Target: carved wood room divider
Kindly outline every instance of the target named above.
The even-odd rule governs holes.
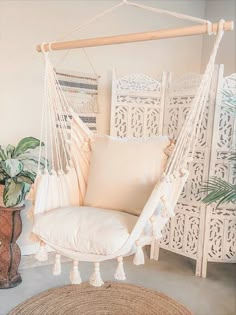
[[[222,109],[222,90],[227,89],[236,93],[236,74],[223,78],[223,65],[216,66],[214,75],[211,85],[211,90],[198,137],[195,155],[190,167],[190,176],[176,208],[176,215],[169,222],[163,231],[163,237],[155,251],[155,260],[159,255],[159,247],[191,258],[196,261],[196,275],[206,277],[207,262],[211,261],[226,262],[236,262],[236,212],[231,205],[217,209],[211,206],[207,206],[201,202],[203,196],[199,191],[200,184],[211,176],[216,175],[231,182],[236,181],[234,169],[227,159],[230,153],[236,145],[236,138],[235,134],[236,124],[233,115]],[[161,76],[155,79],[143,74],[134,74],[122,77],[118,77],[114,69],[112,87],[111,124],[110,135],[122,137],[139,137],[163,134],[167,135],[171,138],[175,138],[183,123],[189,110],[190,106],[200,82],[201,76],[197,74],[188,74],[176,79],[172,79],[172,73],[163,72]]]

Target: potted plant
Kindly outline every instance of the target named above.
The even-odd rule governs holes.
[[[2,146],[0,146],[0,207],[14,207],[23,205],[25,198],[26,194],[29,192],[31,184],[34,182],[36,175],[38,160],[37,156],[33,154],[33,150],[37,148],[40,144],[39,140],[33,137],[25,137],[15,146],[8,144],[4,150]],[[45,159],[43,157],[40,161],[41,165],[45,163]]]
[[[9,145],[4,149],[0,145],[0,289],[12,288],[20,284],[22,280],[18,270],[21,257],[20,249],[16,242],[22,230],[22,224],[20,214],[21,209],[23,209],[26,195],[29,191],[31,185],[35,180],[38,163],[38,159],[36,155],[33,154],[33,150],[37,148],[41,143],[38,139],[31,137],[26,137],[19,142],[16,146]],[[39,163],[44,164],[45,159],[42,158]]]

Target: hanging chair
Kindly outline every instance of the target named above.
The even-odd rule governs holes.
[[[70,276],[71,282],[75,284],[81,283],[78,265],[80,261],[94,262],[94,272],[90,278],[90,283],[95,286],[99,286],[103,284],[99,268],[99,263],[106,260],[117,259],[118,265],[114,277],[119,280],[125,280],[125,275],[123,267],[123,257],[134,254],[134,264],[139,265],[144,263],[143,245],[151,245],[152,257],[155,245],[161,237],[161,231],[170,218],[175,215],[174,210],[188,176],[188,164],[191,162],[209,92],[216,54],[223,34],[225,25],[224,21],[220,21],[217,26],[217,35],[210,59],[186,120],[178,136],[176,144],[172,143],[167,137],[161,136],[139,139],[118,139],[113,137],[96,135],[91,132],[69,105],[65,97],[54,69],[50,61],[47,50],[54,49],[62,49],[70,46],[64,42],[60,44],[54,43],[41,45],[38,49],[44,53],[45,65],[45,90],[41,128],[41,139],[44,143],[46,158],[51,161],[51,167],[40,168],[39,164],[37,177],[31,191],[31,195],[33,202],[33,237],[40,241],[40,248],[35,257],[41,261],[47,259],[46,243],[57,252],[53,272],[56,276],[61,273],[60,254],[73,259],[73,266]],[[143,6],[125,1],[111,9],[114,9],[124,4],[132,5],[156,12],[201,22],[209,33],[213,28],[211,22],[170,12]],[[110,9],[90,20],[91,22],[111,11]],[[82,41],[77,41],[72,48],[78,47]],[[72,116],[69,127],[66,117]],[[41,156],[43,146],[40,146],[39,161]]]

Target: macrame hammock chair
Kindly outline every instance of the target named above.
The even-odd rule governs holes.
[[[45,145],[45,157],[51,161],[51,170],[47,166],[42,170],[39,163],[37,176],[31,191],[31,198],[33,202],[33,216],[34,220],[33,235],[40,243],[40,248],[36,255],[37,260],[47,260],[46,244],[56,251],[56,258],[53,270],[54,276],[61,273],[60,257],[63,255],[73,260],[73,267],[70,275],[71,283],[76,284],[82,283],[78,267],[79,261],[94,262],[94,272],[90,278],[90,283],[95,286],[101,286],[103,282],[101,277],[99,263],[106,260],[117,259],[118,265],[114,277],[119,280],[125,280],[125,274],[123,266],[123,257],[134,254],[134,264],[139,265],[144,263],[143,245],[151,245],[151,258],[153,258],[155,247],[161,237],[161,232],[168,220],[175,215],[174,209],[188,177],[188,164],[191,162],[209,92],[217,50],[225,30],[233,29],[232,23],[221,20],[218,24],[212,24],[208,21],[184,15],[123,1],[123,2],[111,8],[91,19],[85,26],[99,18],[125,4],[176,17],[202,23],[204,25],[189,27],[192,31],[186,31],[187,27],[175,32],[168,30],[152,32],[152,38],[141,33],[132,38],[132,34],[107,38],[82,40],[66,42],[45,44],[38,46],[37,50],[43,52],[45,61],[45,75],[44,98],[41,127],[41,140]],[[65,49],[135,41],[202,33],[217,33],[215,43],[209,61],[190,110],[176,141],[175,145],[168,148],[172,151],[167,161],[165,170],[156,183],[139,216],[135,216],[122,212],[96,208],[84,206],[84,202],[90,167],[91,151],[91,143],[96,142],[98,136],[91,132],[69,105],[66,99],[48,55],[49,50]],[[112,233],[108,235],[104,232],[103,215],[97,219],[96,215],[101,212],[111,219],[118,212],[124,222],[129,216],[135,217],[131,229],[113,251],[104,254],[96,250],[96,243],[100,240],[102,244],[115,237]],[[77,217],[79,213],[84,213],[83,229],[76,229]],[[87,233],[90,250],[81,250],[84,235],[83,233]],[[66,119],[67,115],[71,117],[69,129]],[[68,217],[60,217],[64,210]],[[42,154],[42,146],[40,146],[39,161]],[[57,226],[56,237],[53,232]],[[149,141],[142,138],[142,142]],[[67,239],[71,235],[72,241]],[[107,139],[112,138],[106,135]],[[51,151],[49,156],[48,149]]]

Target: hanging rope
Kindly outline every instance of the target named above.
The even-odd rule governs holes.
[[[143,5],[137,3],[131,2],[127,0],[123,0],[123,4],[124,3],[131,6],[146,10],[160,14],[162,14],[175,17],[179,19],[191,21],[204,24],[207,24],[208,30],[208,34],[212,34],[212,22],[208,20],[203,19],[194,17],[189,15],[182,14],[170,11]]]
[[[76,28],[60,37],[55,41],[60,41],[64,40],[73,34],[84,29],[91,24],[99,19],[112,12],[124,5],[124,3],[122,2],[118,4],[113,6],[110,8],[96,15],[90,19],[86,22],[76,27]],[[91,59],[85,48],[82,49],[82,50],[94,74],[98,76],[98,75],[93,64]],[[67,50],[62,58],[58,61],[56,65],[61,64],[69,54],[71,50]]]
[[[185,20],[208,25],[207,26],[208,33],[209,35],[213,34],[212,29],[212,22],[208,20],[199,18],[184,14],[174,12],[157,8],[152,7],[143,5],[126,0],[124,0],[119,3],[105,10],[91,18],[87,21],[81,24],[77,27],[71,31],[56,39],[58,40],[55,41],[62,41],[64,40],[73,34],[84,29],[91,24],[105,16],[115,11],[121,7],[125,5],[134,7],[152,12],[170,16],[183,20]],[[97,75],[97,73],[90,57],[85,48],[81,48],[84,54],[87,59],[90,66],[93,72],[93,73]],[[56,65],[57,67],[59,63],[62,63],[69,54],[71,50],[67,50],[60,60],[59,60]],[[51,49],[50,47],[53,42],[52,41],[49,45],[49,52]]]
[[[209,91],[211,80],[213,74],[216,55],[220,43],[224,33],[223,26],[225,21],[221,20],[219,23],[218,32],[216,40],[206,69],[204,74],[200,85],[190,110],[183,126],[177,139],[177,142],[172,155],[169,160],[167,167],[167,174],[172,174],[180,169],[183,163],[185,163],[188,157],[190,150],[191,152],[191,156],[193,156],[196,143],[200,129],[200,123],[201,123]]]

